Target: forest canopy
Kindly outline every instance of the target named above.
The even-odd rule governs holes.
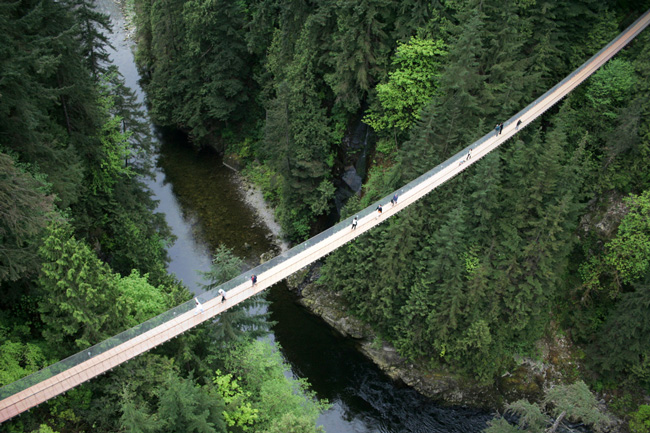
[[[104,340],[192,298],[191,294],[167,269],[167,248],[174,240],[162,214],[155,213],[156,204],[145,182],[154,159],[151,126],[135,95],[108,57],[110,21],[91,0],[22,0],[0,4],[0,386],[4,386]],[[267,334],[270,323],[265,316],[248,313],[248,309],[265,304],[263,299],[253,300],[162,346],[2,424],[1,431],[20,432],[211,432],[242,431],[278,432],[299,427],[301,432],[317,432],[316,419],[326,406],[314,397],[305,382],[286,377],[288,368],[274,343],[257,339]],[[206,285],[216,285],[238,274],[244,265],[230,250],[216,250],[213,270],[205,276]],[[212,115],[226,117],[232,110],[211,99]],[[200,58],[202,40],[195,40],[195,55]],[[194,22],[197,38],[206,22]]]
[[[645,1],[440,0],[342,0],[318,2],[275,0],[131,0],[137,27],[137,59],[154,122],[183,129],[198,147],[209,146],[238,157],[264,186],[287,236],[297,242],[386,195],[451,156],[524,107],[598,51],[648,8]],[[320,284],[340,295],[357,315],[409,360],[489,384],[510,371],[520,356],[537,357],[539,341],[562,333],[576,346],[583,379],[595,388],[650,391],[650,350],[648,238],[650,170],[650,37],[647,31],[539,120],[438,191],[327,258]],[[151,148],[137,100],[107,60],[108,19],[88,0],[26,0],[0,4],[0,195],[9,206],[0,215],[0,352],[3,380],[11,381],[189,298],[189,293],[166,270],[166,247],[173,239],[141,179],[149,167],[139,163]],[[263,419],[255,409],[263,407],[259,377],[239,378],[234,363],[273,356],[242,332],[249,324],[241,311],[138,359],[135,363],[63,396],[15,424],[16,431],[35,431],[42,419],[54,430],[167,431],[187,425],[189,414],[208,432],[259,424],[259,431],[310,430],[319,407],[306,391],[303,396],[315,406],[279,418]],[[340,173],[365,157],[364,188],[339,210]],[[352,149],[345,140],[361,121],[373,129],[367,149]],[[234,345],[224,358],[197,343],[205,338]],[[283,396],[282,381],[276,373],[267,386]],[[197,404],[185,411],[171,410],[189,399]],[[228,252],[220,251],[215,257],[228,263]]]
[[[206,45],[201,52],[208,56],[236,56],[237,81],[213,92],[214,99],[229,98],[234,108],[228,119],[212,116],[199,108],[202,100],[181,89],[193,81],[180,79],[195,52],[194,37],[187,32],[205,9],[182,7],[185,2],[134,0],[138,19],[139,66],[147,77],[152,105],[163,112],[155,119],[187,129],[197,146],[213,146],[240,157],[271,199],[288,238],[301,240],[330,223],[341,186],[340,174],[365,155],[368,169],[361,195],[352,197],[339,215],[349,216],[450,157],[534,100],[608,43],[648,7],[641,1],[409,1],[393,2],[381,0],[314,2],[271,0],[229,2],[217,0],[198,2],[215,18],[209,32],[223,34],[229,26],[227,53],[216,54]],[[344,297],[354,314],[368,323],[406,358],[434,368],[449,369],[487,384],[514,368],[517,356],[537,356],[538,342],[559,332],[569,337],[586,369],[583,378],[599,389],[618,386],[650,391],[648,308],[644,292],[649,277],[646,255],[648,210],[644,204],[649,186],[649,37],[647,31],[545,115],[438,191],[326,259],[321,284]],[[346,139],[361,119],[375,131],[369,154],[348,147]],[[183,115],[189,103],[205,114],[198,129]],[[154,93],[173,91],[164,101],[189,99],[166,110]],[[247,87],[246,99],[235,90]]]

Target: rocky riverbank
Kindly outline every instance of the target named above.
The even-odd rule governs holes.
[[[341,334],[356,341],[360,350],[394,380],[412,387],[421,393],[437,401],[452,405],[463,405],[481,408],[500,409],[507,403],[523,398],[533,401],[540,400],[544,389],[568,379],[571,374],[579,371],[579,365],[574,363],[567,341],[562,337],[558,337],[552,341],[539,342],[539,359],[521,358],[515,359],[516,367],[502,376],[495,385],[483,386],[476,382],[445,371],[434,371],[405,359],[399,355],[396,349],[379,338],[368,325],[353,317],[343,298],[317,283],[320,266],[316,265],[309,269],[303,270],[295,274],[288,279],[289,288],[300,294],[300,303],[314,314],[320,317]]]
[[[299,302],[312,313],[318,316],[341,334],[356,341],[360,351],[394,380],[412,387],[424,395],[437,401],[452,405],[463,405],[481,408],[500,409],[507,403],[523,398],[538,402],[546,389],[554,384],[575,380],[580,367],[571,354],[570,346],[565,338],[559,335],[552,339],[540,342],[538,348],[538,359],[520,357],[514,360],[516,367],[506,373],[494,385],[486,386],[446,371],[435,371],[401,357],[395,348],[379,338],[369,326],[354,317],[342,297],[317,283],[320,265],[316,264],[291,276],[287,280],[288,287],[300,295]],[[256,212],[261,221],[268,227],[279,249],[284,251],[290,247],[282,238],[279,224],[275,221],[273,211],[266,203],[259,188],[240,175],[235,168],[231,167],[236,172],[239,188],[245,200]],[[274,254],[269,253],[262,260],[270,259]]]
[[[268,228],[271,233],[270,238],[281,252],[287,251],[290,247],[288,243],[283,239],[281,227],[275,219],[274,212],[264,199],[262,192],[257,186],[241,175],[236,167],[228,163],[224,159],[224,165],[234,171],[236,182],[244,200],[255,212],[259,220]]]

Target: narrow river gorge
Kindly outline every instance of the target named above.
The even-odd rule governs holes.
[[[332,407],[320,416],[319,422],[328,433],[366,432],[476,432],[482,429],[490,415],[479,410],[438,406],[413,390],[396,384],[356,350],[354,343],[337,335],[331,328],[299,306],[284,284],[277,284],[267,295],[271,318],[275,323],[271,337],[281,345],[284,358],[291,367],[291,374],[308,380],[317,396],[330,402]],[[271,232],[245,198],[247,191],[242,188],[234,173],[223,165],[220,156],[208,151],[195,152],[180,132],[161,130],[152,126],[158,150],[155,166],[155,176],[148,184],[159,203],[157,211],[164,214],[177,240],[168,250],[171,260],[168,271],[173,273],[195,292],[201,291],[201,278],[199,272],[208,270],[213,249],[222,243],[251,266],[258,263],[261,253],[277,249],[273,242]],[[113,25],[111,58],[123,75],[128,86],[143,100],[144,96],[138,83],[139,77],[132,54],[132,46],[121,10],[113,0],[98,0],[100,11],[110,15]]]

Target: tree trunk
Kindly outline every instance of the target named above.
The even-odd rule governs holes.
[[[547,433],[554,433],[565,416],[566,415],[566,411],[563,411],[558,417],[553,424],[552,427],[547,430]]]

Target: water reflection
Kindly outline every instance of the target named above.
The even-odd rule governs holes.
[[[159,130],[159,137],[161,144],[157,164],[159,170],[164,176],[161,187],[171,186],[172,193],[179,204],[184,225],[191,227],[191,236],[196,243],[205,246],[211,251],[221,244],[233,250],[236,255],[244,259],[251,266],[259,264],[259,256],[273,248],[268,238],[269,232],[257,218],[254,211],[245,202],[233,172],[222,164],[221,157],[209,150],[196,151],[187,143],[184,135],[177,131]]]

